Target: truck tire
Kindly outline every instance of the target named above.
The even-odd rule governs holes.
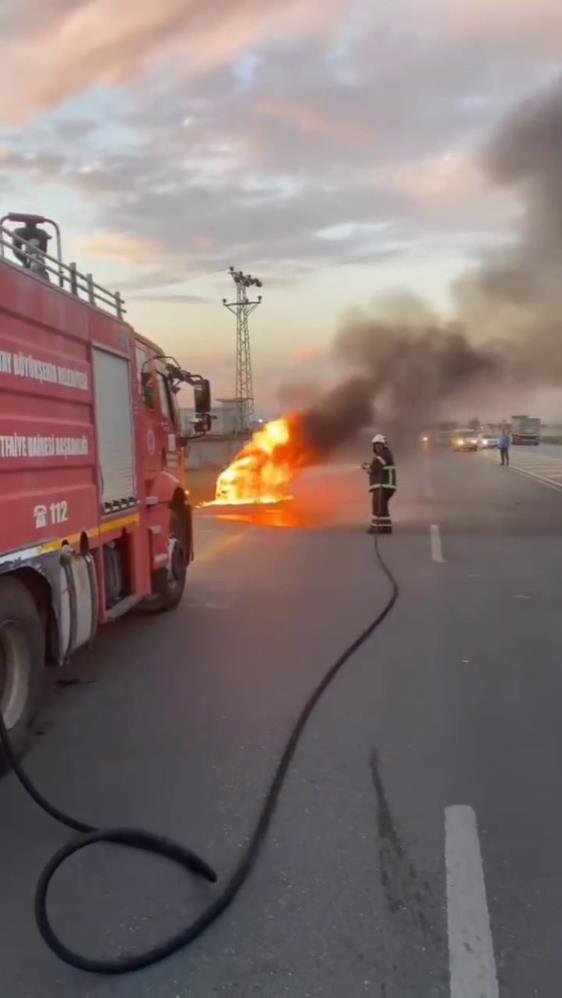
[[[0,579],[0,707],[15,753],[21,756],[28,744],[31,725],[39,705],[43,685],[45,657],[45,633],[35,601],[24,584],[16,578],[5,577]],[[0,772],[4,766],[0,749]]]
[[[171,547],[170,565],[158,570],[152,574],[152,598],[147,601],[146,608],[154,612],[164,612],[174,609],[180,602],[185,589],[188,562],[189,540],[187,533],[188,528],[186,516],[180,510],[172,509],[170,515],[169,543]]]

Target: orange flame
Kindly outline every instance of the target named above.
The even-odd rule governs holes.
[[[237,505],[242,504],[262,504],[277,503],[289,498],[287,487],[294,477],[299,467],[299,463],[293,437],[295,428],[292,419],[281,418],[266,424],[261,430],[257,431],[232,462],[217,478],[215,504]]]

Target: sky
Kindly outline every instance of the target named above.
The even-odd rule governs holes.
[[[483,168],[482,150],[498,124],[520,101],[559,78],[562,49],[562,4],[553,0],[327,0],[104,0],[1,0],[0,17],[3,57],[0,66],[0,203],[3,210],[35,211],[56,218],[63,231],[64,257],[126,297],[129,321],[189,367],[212,378],[215,396],[233,394],[235,319],[220,303],[234,291],[227,269],[231,264],[263,279],[263,302],[251,319],[255,391],[259,413],[270,415],[293,380],[312,385],[333,373],[330,345],[343,315],[397,288],[410,288],[447,313],[452,280],[487,252],[512,240],[523,210],[516,186],[497,184]]]

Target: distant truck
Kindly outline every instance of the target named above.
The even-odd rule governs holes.
[[[541,431],[541,420],[538,418],[530,417],[524,414],[512,415],[511,430],[511,436],[513,445],[538,445],[540,441]]]

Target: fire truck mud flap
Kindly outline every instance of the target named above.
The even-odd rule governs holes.
[[[45,631],[38,608],[31,594],[23,582],[16,577],[0,577],[0,705],[3,719],[15,751],[19,755],[24,751],[29,737],[29,728],[40,702],[44,676],[45,648]],[[0,771],[3,762],[0,753]]]

